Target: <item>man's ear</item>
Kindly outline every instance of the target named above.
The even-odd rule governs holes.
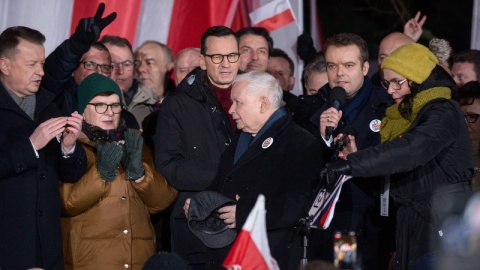
[[[172,71],[174,67],[174,63],[173,62],[169,62],[167,65],[167,72],[168,72]]]
[[[202,70],[206,70],[205,56],[201,54],[199,56],[199,65]]]
[[[5,57],[1,57],[0,60],[0,72],[4,75],[8,76],[10,73],[10,61],[9,59]]]
[[[261,113],[265,113],[269,108],[270,107],[270,103],[268,98],[264,96],[260,97],[260,111]]]
[[[369,62],[367,61],[365,61],[362,67],[363,74],[365,77],[368,73],[369,69]]]

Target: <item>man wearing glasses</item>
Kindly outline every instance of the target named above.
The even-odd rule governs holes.
[[[238,40],[233,31],[225,26],[215,26],[207,29],[201,39],[200,67],[195,69],[183,79],[174,93],[166,97],[162,104],[157,124],[157,131],[154,138],[156,169],[163,174],[169,183],[179,191],[171,216],[171,237],[172,251],[178,254],[189,263],[192,269],[204,269],[208,259],[207,247],[189,230],[183,208],[186,199],[198,192],[208,188],[216,175],[221,155],[226,148],[230,144],[234,128],[234,121],[227,112],[231,105],[230,95],[231,91],[231,83],[237,74],[239,66],[239,51]]]
[[[81,19],[74,34],[57,47],[46,59],[44,67],[45,71],[45,75],[42,81],[42,86],[56,94],[54,102],[62,111],[64,115],[68,115],[77,110],[77,95],[78,85],[89,75],[93,73],[98,73],[105,76],[110,77],[114,68],[109,51],[102,43],[96,42],[103,28],[107,26],[116,17],[111,17],[112,14],[102,19],[103,9],[101,4],[94,18]],[[139,126],[131,113],[126,110],[122,110],[121,114],[121,118],[125,120],[127,127],[138,129]],[[84,25],[88,22],[86,27]]]

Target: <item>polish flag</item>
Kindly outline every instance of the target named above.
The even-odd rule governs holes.
[[[270,32],[276,30],[296,21],[292,8],[288,0],[274,0],[264,5],[250,13],[249,15],[253,26],[266,28]]]
[[[223,264],[224,267],[235,270],[279,270],[278,266],[275,260],[271,255],[267,237],[265,213],[265,199],[264,195],[260,194],[243,227],[236,239]]]
[[[127,38],[132,44],[134,50],[146,40],[155,40],[166,44],[171,48],[174,55],[179,51],[187,47],[200,47],[200,37],[208,27],[216,25],[225,25],[235,31],[248,26],[253,26],[249,17],[250,13],[270,7],[271,11],[276,10],[290,18],[286,21],[292,22],[296,19],[298,23],[290,23],[279,28],[266,28],[273,29],[270,34],[274,41],[274,46],[284,50],[294,60],[296,82],[293,90],[293,94],[301,94],[301,79],[303,69],[296,53],[296,39],[303,31],[303,5],[305,1],[269,0],[124,0],[44,0],[40,1],[22,0],[0,0],[0,32],[9,26],[22,25],[27,26],[38,30],[46,36],[45,51],[47,55],[73,33],[80,19],[93,16],[100,2],[106,3],[103,18],[113,12],[117,12],[117,19],[102,31],[102,35],[118,35]],[[258,19],[252,18],[257,23],[271,17],[275,17],[277,13]],[[318,32],[312,28],[314,40]],[[316,10],[315,6],[310,6],[310,10]],[[316,41],[315,46],[320,49]],[[315,4],[315,0],[309,1]]]

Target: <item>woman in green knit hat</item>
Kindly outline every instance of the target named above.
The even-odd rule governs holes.
[[[472,164],[468,131],[463,114],[456,102],[451,99],[456,93],[457,87],[452,78],[438,63],[438,59],[425,46],[415,43],[402,46],[384,59],[381,67],[384,74],[383,86],[396,102],[386,110],[386,116],[382,121],[380,132],[383,144],[356,152],[355,138],[351,136],[349,145],[339,156],[343,158],[340,162],[327,165],[324,173],[331,179],[340,174],[349,174],[355,177],[387,176],[389,185],[390,195],[398,207],[397,216],[396,251],[394,265],[394,269],[435,269],[438,260],[434,252],[440,238],[444,237],[441,225],[438,219],[440,211],[439,206],[444,207],[451,197],[469,196],[471,189]]]
[[[78,111],[84,118],[81,134],[79,140],[87,155],[87,171],[78,182],[71,184],[60,184],[62,204],[62,226],[64,242],[65,269],[141,269],[146,260],[155,253],[155,235],[149,215],[165,209],[176,199],[177,191],[168,184],[165,178],[154,169],[152,156],[149,149],[145,147],[139,131],[126,128],[124,121],[120,116],[122,109],[121,100],[122,94],[116,82],[100,74],[94,73],[84,79],[79,86],[77,94],[78,98]]]

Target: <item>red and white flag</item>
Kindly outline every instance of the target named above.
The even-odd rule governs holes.
[[[266,28],[270,32],[276,30],[289,24],[296,21],[292,8],[288,0],[274,0],[260,7],[249,14],[251,21],[253,26]]]
[[[265,204],[265,199],[264,195],[260,194],[243,227],[236,239],[223,264],[224,267],[235,270],[279,270],[278,266],[275,260],[271,255],[267,235],[265,213],[266,215]]]

